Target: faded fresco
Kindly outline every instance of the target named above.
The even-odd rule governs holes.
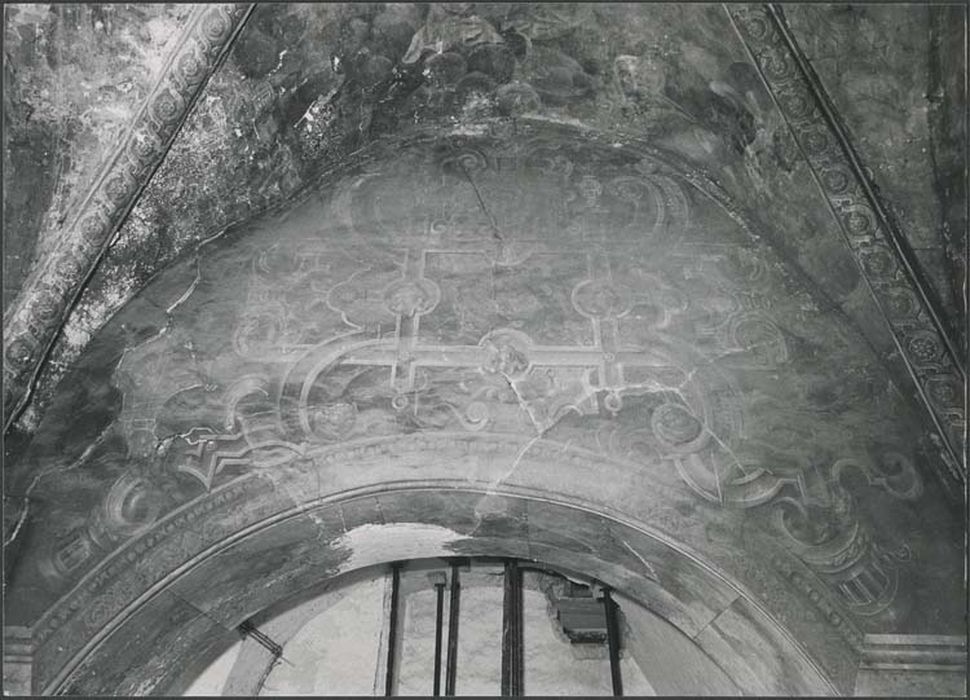
[[[946,694],[965,665],[965,251],[965,93],[941,66],[966,16],[948,8],[814,6],[452,3],[423,5],[278,4],[268,5],[5,7],[5,188],[4,297],[5,514],[5,640],[29,649],[4,667],[36,692],[140,695],[178,687],[187,658],[214,660],[242,620],[324,578],[404,556],[391,544],[363,548],[354,528],[434,525],[438,534],[404,546],[407,556],[515,556],[574,568],[607,581],[691,638],[745,694],[853,694],[865,669],[934,665],[931,685]],[[887,26],[908,17],[925,33],[887,45]]]

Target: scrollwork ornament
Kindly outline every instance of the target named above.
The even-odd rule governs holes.
[[[847,233],[851,238],[860,242],[870,242],[876,229],[875,218],[870,207],[859,204],[840,207],[840,217]],[[893,259],[892,265],[896,265]]]
[[[807,94],[801,91],[794,91],[780,98],[781,106],[795,119],[802,120],[813,116],[815,107],[812,98]]]
[[[677,403],[664,403],[654,410],[650,418],[650,424],[654,433],[664,446],[669,450],[680,453],[696,452],[704,447],[708,441],[709,435],[702,423],[687,407]]]
[[[767,36],[769,30],[767,18],[763,14],[759,16],[758,14],[750,13],[742,18],[742,25],[745,31],[752,39],[761,40]]]
[[[8,368],[15,370],[19,370],[28,366],[39,344],[36,341],[30,334],[23,334],[5,348],[4,357],[5,361],[5,370]]]
[[[847,191],[850,185],[851,181],[850,175],[842,169],[837,167],[824,170],[819,174],[823,185],[829,193],[834,195],[843,193]]]
[[[787,52],[784,48],[777,46],[766,49],[760,56],[763,69],[768,76],[776,81],[783,82],[792,77],[794,70],[791,60]]]
[[[445,158],[441,163],[442,172],[465,178],[470,177],[483,172],[489,169],[489,165],[487,157],[480,151],[468,149],[464,149]]]
[[[151,114],[163,125],[167,125],[175,122],[179,118],[184,104],[184,100],[175,90],[170,87],[166,87],[157,93],[154,97],[151,104]]]
[[[78,230],[80,234],[85,240],[92,241],[96,241],[102,237],[107,226],[107,219],[98,213],[93,213],[81,219],[78,225]]]
[[[161,511],[161,494],[146,478],[127,472],[111,488],[101,506],[95,509],[89,529],[92,539],[103,548],[108,550],[121,540],[138,534],[148,529],[157,519]]]
[[[201,50],[193,46],[188,48],[184,54],[178,58],[176,65],[179,76],[188,86],[193,86],[198,84],[204,79],[206,72],[206,62]]]
[[[217,48],[220,42],[225,41],[229,36],[232,30],[232,22],[231,17],[226,7],[216,6],[211,8],[204,18],[202,24],[202,34],[206,40],[210,43],[212,49]]]
[[[962,388],[959,382],[954,377],[944,374],[929,376],[924,385],[932,400],[943,406],[950,406],[959,402]],[[962,411],[953,411],[957,414],[962,415]]]
[[[906,348],[909,352],[910,356],[920,365],[936,365],[942,357],[944,351],[937,334],[924,331],[917,331],[910,336],[906,341]]]
[[[111,203],[115,205],[120,205],[126,201],[133,193],[135,183],[123,174],[119,174],[111,178],[105,183],[104,194]]]

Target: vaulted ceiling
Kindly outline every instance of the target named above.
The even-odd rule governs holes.
[[[149,653],[171,641],[170,668],[197,644],[214,650],[241,619],[322,576],[381,559],[350,536],[356,526],[420,523],[441,529],[408,557],[447,553],[528,556],[609,578],[718,655],[712,630],[753,643],[773,624],[796,641],[804,666],[753,670],[749,692],[852,692],[861,658],[889,658],[887,635],[934,637],[947,649],[966,632],[963,533],[966,313],[965,9],[907,6],[453,3],[449,4],[87,5],[5,6],[4,365],[7,624],[23,628],[35,647],[34,689],[135,693],[173,683]],[[220,621],[210,631],[175,622],[179,609]],[[135,623],[165,636],[132,646]],[[140,671],[120,680],[121,648]]]

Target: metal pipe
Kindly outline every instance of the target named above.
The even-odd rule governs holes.
[[[445,696],[451,696],[455,695],[455,689],[457,661],[458,626],[459,618],[460,592],[459,563],[452,563],[451,570],[451,582],[446,667]]]
[[[392,696],[394,688],[395,662],[397,647],[399,597],[400,593],[400,563],[396,562],[392,566],[392,582],[391,603],[389,627],[385,685],[385,696]]]
[[[250,637],[272,654],[274,660],[282,657],[283,647],[277,643],[260,630],[249,620],[245,620],[237,628],[240,633],[243,637]]]
[[[612,600],[610,589],[604,588],[603,593],[606,621],[608,643],[613,696],[623,696],[623,691],[619,652],[620,648],[620,639],[616,605]]]
[[[507,559],[505,566],[503,610],[502,669],[501,692],[503,696],[521,696],[523,692],[523,633],[522,617],[521,572],[516,561]]]
[[[441,658],[443,623],[444,595],[445,583],[435,583],[437,601],[435,631],[434,671],[433,690],[433,696],[438,697],[440,694]]]
[[[512,693],[517,696],[525,695],[524,676],[524,623],[523,600],[523,580],[521,568],[516,563],[516,602],[515,607],[517,623],[515,640],[516,652],[515,656],[516,668],[514,678],[516,685]]]

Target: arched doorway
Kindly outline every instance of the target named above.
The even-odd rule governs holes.
[[[134,596],[68,665],[72,673],[48,690],[71,694],[166,694],[180,687],[235,639],[238,626],[267,606],[325,580],[388,561],[446,556],[516,556],[551,567],[592,575],[676,627],[721,668],[742,692],[764,694],[818,694],[832,689],[807,655],[771,617],[709,568],[641,530],[585,508],[558,503],[547,497],[438,484],[416,483],[358,489],[315,505],[305,503],[245,527],[204,549],[154,585]],[[243,504],[221,499],[224,493],[214,492],[194,509],[210,513],[213,530],[220,510],[227,515]],[[185,537],[158,537],[152,551],[143,553],[144,561],[159,560]],[[138,572],[125,569],[111,587],[120,591],[137,581]],[[661,574],[647,562],[665,560]],[[250,509],[258,498],[251,490],[245,504]],[[272,490],[264,488],[263,499],[272,500]]]

